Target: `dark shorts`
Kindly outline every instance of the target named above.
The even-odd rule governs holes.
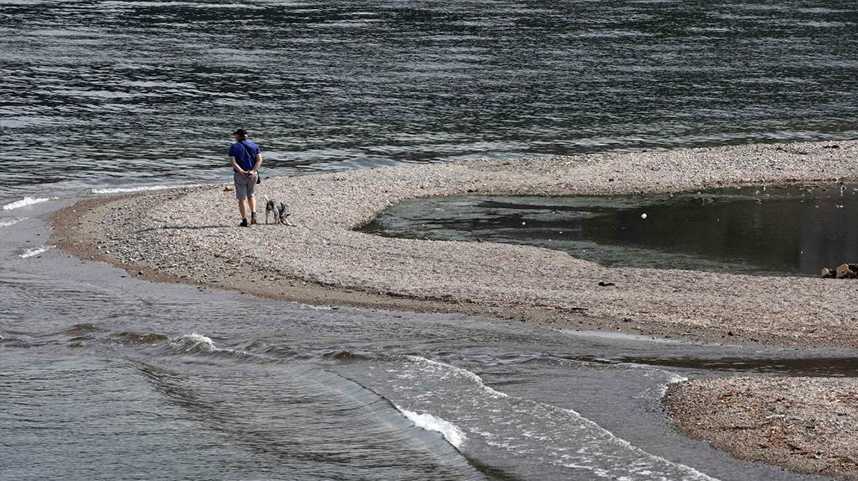
[[[247,175],[234,172],[234,178],[235,192],[237,200],[242,200],[254,197],[254,190],[256,185],[257,177],[256,175]]]

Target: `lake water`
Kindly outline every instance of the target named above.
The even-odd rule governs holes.
[[[858,261],[858,228],[853,221],[858,215],[858,186],[834,183],[825,185],[757,186],[662,195],[614,197],[489,197],[473,196],[409,200],[387,209],[363,230],[381,235],[425,239],[484,241],[534,245],[567,252],[574,256],[614,267],[645,267],[778,275],[819,275],[823,267],[834,268],[842,263]]]
[[[499,323],[453,315],[422,315],[306,306],[130,279],[122,271],[73,259],[48,246],[48,215],[78,198],[123,190],[228,180],[224,154],[233,128],[248,127],[267,153],[266,175],[479,157],[510,158],[621,148],[647,148],[773,140],[854,138],[858,92],[857,10],[852,2],[490,1],[384,2],[192,1],[0,0],[0,135],[4,143],[0,173],[0,477],[5,480],[481,480],[783,480],[814,479],[735,460],[676,432],[664,419],[658,401],[667,382],[705,374],[722,359],[762,358],[755,366],[779,365],[799,355],[848,360],[855,353],[807,352],[704,346],[538,329],[517,322]]]
[[[37,190],[83,189],[111,184],[213,181],[227,178],[224,156],[230,133],[238,124],[251,130],[267,152],[269,172],[345,168],[401,162],[430,162],[478,156],[512,157],[634,147],[659,147],[757,141],[855,137],[858,111],[858,11],[853,1],[708,2],[659,1],[337,1],[333,2],[260,0],[234,3],[190,1],[0,0],[0,128],[6,161],[0,164],[0,197]]]

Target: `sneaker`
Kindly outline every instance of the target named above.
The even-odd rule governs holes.
[[[257,223],[256,213],[254,211],[251,216],[251,225],[256,225]]]
[[[246,218],[244,220],[243,218],[239,226],[242,227],[248,227],[248,222]]]

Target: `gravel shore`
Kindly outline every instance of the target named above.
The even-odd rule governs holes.
[[[810,378],[756,378],[707,379],[671,385],[665,397],[665,404],[676,423],[692,437],[708,441],[714,446],[728,451],[738,458],[775,464],[799,472],[832,476],[843,479],[858,480],[858,445],[855,434],[858,429],[858,379]]]
[[[585,155],[508,162],[486,161],[392,167],[264,180],[260,194],[288,201],[296,227],[262,225],[247,229],[238,228],[233,195],[219,186],[149,193],[107,200],[89,200],[57,215],[54,242],[80,255],[103,259],[148,277],[236,289],[256,294],[317,303],[339,303],[424,310],[455,310],[575,329],[604,329],[705,341],[762,342],[790,345],[823,345],[858,346],[856,315],[840,307],[858,302],[858,290],[852,282],[804,278],[762,277],[674,270],[607,268],[552,250],[527,246],[384,238],[354,231],[392,204],[407,198],[475,193],[524,195],[617,194],[679,191],[738,184],[825,181],[858,178],[858,142],[839,142],[836,149],[829,143],[803,143]],[[599,282],[616,284],[602,288]]]

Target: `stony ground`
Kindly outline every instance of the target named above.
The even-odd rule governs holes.
[[[679,426],[693,437],[710,441],[714,446],[727,450],[739,458],[779,465],[800,472],[828,475],[858,481],[858,379],[808,378],[754,378],[707,379],[672,385],[666,394],[665,401],[669,411]]]
[[[405,166],[265,180],[261,194],[288,201],[297,227],[267,226],[238,229],[232,192],[224,192],[222,186],[132,196],[73,217],[61,226],[58,236],[82,247],[97,245],[100,256],[135,270],[183,280],[287,298],[385,305],[385,298],[400,307],[465,310],[571,328],[597,328],[707,340],[858,346],[857,315],[840,307],[858,302],[858,289],[850,282],[805,278],[773,278],[672,270],[606,268],[556,251],[527,246],[383,238],[353,231],[386,207],[405,198],[459,194],[612,194],[687,190],[723,185],[775,182],[826,181],[841,178],[858,178],[858,142],[840,142],[836,148],[824,143],[746,146],[574,156],[535,161],[483,162]],[[616,285],[600,288],[600,281]]]

